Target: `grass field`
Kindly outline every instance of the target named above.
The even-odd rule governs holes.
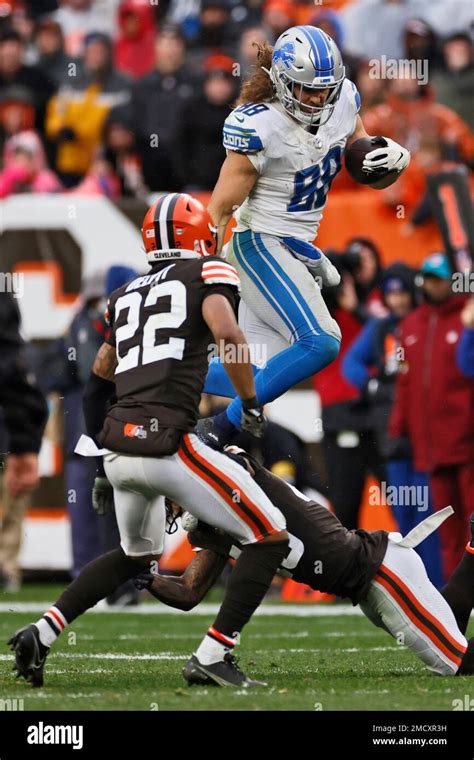
[[[209,604],[204,608],[205,614],[176,613],[153,602],[141,605],[142,612],[87,613],[63,633],[47,661],[45,687],[34,691],[22,681],[16,681],[11,673],[12,657],[4,642],[19,627],[37,619],[46,605],[56,598],[58,589],[52,586],[27,586],[16,596],[0,595],[0,699],[23,699],[24,710],[305,710],[440,710],[453,710],[453,700],[474,697],[474,683],[470,678],[440,678],[428,674],[412,654],[345,605],[274,605],[265,609],[272,614],[257,615],[245,630],[239,654],[241,665],[251,676],[268,681],[269,687],[248,691],[187,686],[181,676],[181,669],[214,616]]]

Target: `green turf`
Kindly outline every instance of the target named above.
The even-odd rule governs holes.
[[[268,681],[269,688],[246,691],[186,686],[180,674],[181,668],[213,618],[200,616],[120,614],[89,614],[80,619],[61,636],[47,662],[45,687],[34,691],[23,682],[13,680],[7,646],[0,646],[0,699],[24,699],[24,710],[222,710],[448,710],[452,710],[452,700],[474,695],[473,681],[467,678],[440,678],[428,674],[414,656],[362,617],[256,617],[245,630],[239,654],[241,665],[251,676]],[[35,614],[4,612],[0,614],[0,639],[2,643],[17,628],[39,617]],[[55,589],[31,586],[15,598],[24,601],[54,599]],[[106,657],[115,654],[121,659]]]

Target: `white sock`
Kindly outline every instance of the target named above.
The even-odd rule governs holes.
[[[233,637],[225,636],[211,626],[195,653],[195,655],[201,664],[208,665],[223,661],[225,655],[233,650],[238,641],[238,633]]]
[[[44,646],[51,647],[61,632],[68,624],[64,616],[56,606],[52,606],[35,624],[39,632],[39,637],[41,642]]]

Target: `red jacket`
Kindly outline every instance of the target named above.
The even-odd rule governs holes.
[[[342,335],[340,352],[334,361],[313,376],[312,380],[314,388],[320,397],[322,407],[355,399],[359,397],[360,391],[345,379],[341,371],[341,364],[344,355],[362,328],[360,321],[350,313],[338,307],[333,315],[341,330]]]
[[[414,465],[417,470],[431,472],[439,466],[474,462],[474,381],[464,378],[457,367],[455,353],[463,328],[459,317],[468,296],[453,296],[441,305],[424,304],[413,311],[401,324],[401,347],[404,351],[401,370],[397,376],[395,398],[389,426],[390,436],[397,437],[404,434],[409,435],[414,455]]]

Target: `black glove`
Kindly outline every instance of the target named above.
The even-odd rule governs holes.
[[[266,430],[267,422],[263,412],[263,407],[258,401],[256,395],[255,397],[248,399],[242,401],[241,430],[250,434],[257,438],[261,438]]]
[[[135,587],[140,591],[145,589],[149,589],[153,583],[154,577],[153,573],[148,571],[144,571],[135,577],[133,580]]]
[[[109,512],[113,511],[114,509],[113,487],[105,477],[95,477],[92,493],[92,503],[94,509],[98,515],[103,516]]]
[[[221,532],[201,521],[198,521],[198,525],[196,529],[188,533],[188,539],[191,545],[204,549],[207,549],[223,557],[228,557],[233,543],[230,537],[226,534]]]

